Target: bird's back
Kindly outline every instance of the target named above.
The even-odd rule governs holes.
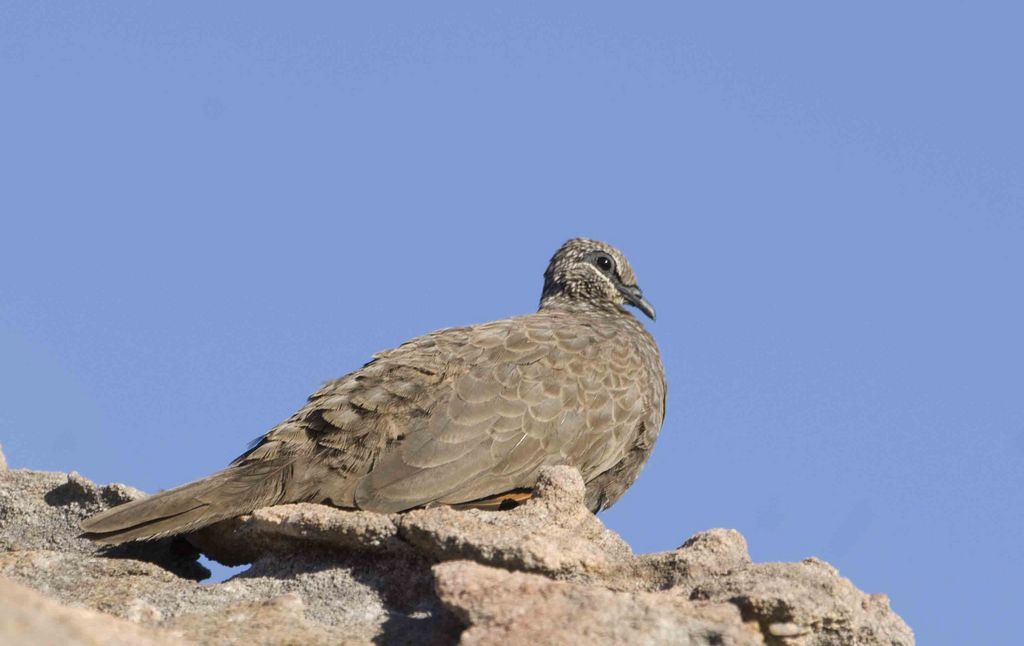
[[[381,353],[361,369],[323,386],[299,412],[266,435],[238,464],[292,455],[306,477],[291,482],[284,501],[311,500],[376,511],[399,511],[432,503],[463,504],[532,486],[542,465],[571,464],[600,489],[588,493],[594,508],[610,505],[630,484],[649,453],[662,421],[665,387],[659,354],[652,338],[633,317],[622,311],[569,311],[554,309],[469,327],[442,329]],[[618,469],[618,476],[612,483],[599,479],[601,474]]]

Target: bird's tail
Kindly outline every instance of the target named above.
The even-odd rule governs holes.
[[[109,509],[82,521],[80,526],[86,537],[100,543],[113,544],[136,540],[149,540],[192,531],[225,519],[248,513],[256,509],[281,503],[292,462],[271,461],[236,465],[203,479],[196,481]]]

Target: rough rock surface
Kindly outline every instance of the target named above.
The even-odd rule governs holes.
[[[74,644],[160,646],[168,646],[186,643],[174,635],[151,629],[92,610],[62,606],[35,591],[0,577],[0,642],[11,644]]]
[[[691,601],[684,596],[659,592],[615,592],[600,586],[558,581],[539,575],[508,571],[465,561],[456,561],[435,565],[438,594],[469,628],[461,634],[461,642],[467,644],[573,644],[586,643],[609,644],[719,644],[723,646],[763,645],[764,641],[756,624],[744,624],[739,609],[730,603],[704,603]]]
[[[811,558],[801,563],[751,563],[743,536],[732,530],[711,530],[692,537],[675,551],[639,556],[583,506],[583,485],[576,471],[561,466],[543,473],[537,496],[515,509],[500,512],[456,511],[443,507],[389,515],[345,511],[318,505],[289,505],[270,508],[214,526],[190,537],[104,550],[79,537],[78,522],[89,514],[143,494],[122,485],[97,486],[78,475],[0,469],[0,576],[14,581],[0,583],[0,642],[132,643],[289,644],[365,643],[744,644],[796,645],[853,644],[913,644],[913,635],[882,595],[864,595],[826,563]],[[195,561],[200,550],[225,563],[253,563],[248,570],[221,584],[199,585],[206,570]],[[64,606],[18,586],[31,588]]]

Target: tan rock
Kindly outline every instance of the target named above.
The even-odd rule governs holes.
[[[328,627],[308,621],[305,617],[303,600],[298,593],[289,593],[264,601],[243,603],[206,612],[180,616],[171,621],[166,625],[197,643],[214,644],[247,644],[322,646],[352,644],[368,644],[367,640],[351,640],[339,635]]]
[[[496,512],[428,508],[401,515],[354,512],[307,504],[273,507],[211,527],[192,539],[209,554],[228,562],[252,562],[250,569],[226,582],[207,586],[196,583],[198,549],[183,541],[158,541],[102,550],[79,537],[77,522],[88,513],[142,494],[122,485],[98,486],[75,474],[55,474],[18,470],[0,471],[0,574],[71,606],[103,611],[114,635],[125,619],[161,638],[192,639],[201,643],[453,643],[460,638],[467,643],[625,643],[911,645],[914,636],[881,595],[864,595],[826,563],[812,558],[800,563],[751,563],[744,538],[735,530],[717,529],[694,535],[676,550],[639,556],[584,507],[582,480],[574,470],[561,466],[544,472],[537,495],[515,510]]]
[[[360,551],[385,549],[400,550],[407,547],[398,535],[399,515],[357,511],[346,511],[319,504],[300,503],[259,509],[250,514],[206,527],[190,536],[189,540],[211,558],[227,565],[238,565],[251,562],[268,553],[292,553],[311,549]]]
[[[102,553],[109,556],[124,558],[140,558],[156,563],[182,577],[198,580],[209,576],[210,572],[196,561],[200,553],[183,539],[166,539],[142,544],[136,543],[104,549],[81,537],[78,525],[81,520],[101,510],[144,496],[143,492],[121,484],[97,485],[75,472],[69,474],[33,471],[25,469],[0,470],[0,551],[27,550],[43,550],[94,555]]]
[[[150,646],[170,646],[189,644],[187,640],[169,633],[141,626],[92,610],[62,606],[35,591],[0,577],[0,644],[31,644],[35,646],[103,645]]]
[[[724,646],[763,645],[764,641],[756,625],[745,625],[737,607],[728,603],[696,603],[678,595],[644,592],[615,592],[596,586],[552,580],[538,575],[511,572],[464,561],[435,565],[439,597],[468,625],[460,640],[462,644],[493,644],[533,646],[540,644],[588,644],[592,646],[611,644],[662,644],[695,645],[718,644]]]
[[[756,621],[767,635],[785,639],[785,644],[792,646],[824,646],[832,644],[868,644],[909,645],[914,643],[913,633],[897,614],[892,612],[884,595],[868,595],[860,591],[847,579],[841,577],[835,568],[819,559],[809,558],[800,563],[771,563],[751,564],[721,577],[705,577],[695,584],[682,586],[692,599],[711,601],[727,601],[736,605],[747,619]]]
[[[422,552],[439,560],[465,559],[515,570],[544,573],[558,578],[591,579],[616,572],[633,559],[632,550],[620,537],[606,528],[584,505],[584,486],[579,473],[567,466],[545,470],[539,479],[537,495],[519,507],[505,512],[457,511],[446,507],[409,512],[402,517],[399,530],[402,537]]]

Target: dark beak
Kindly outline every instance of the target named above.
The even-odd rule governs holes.
[[[655,308],[644,298],[641,289],[637,286],[621,286],[620,291],[624,297],[627,303],[637,308],[653,321],[656,320]]]

